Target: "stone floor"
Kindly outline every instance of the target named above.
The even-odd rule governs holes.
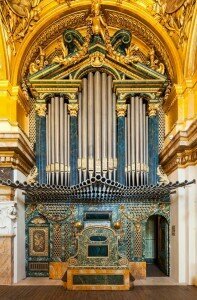
[[[45,286],[50,285],[55,286],[62,285],[62,281],[60,280],[52,280],[48,278],[43,278],[39,277],[41,278],[27,278],[23,280],[22,280],[18,283],[14,285],[17,286]],[[149,277],[144,280],[135,280],[134,285],[136,286],[140,286],[145,285],[143,286],[151,285],[158,286],[156,285],[162,286],[166,285],[170,286],[174,285],[178,285],[172,278],[168,277]]]
[[[35,286],[25,285],[22,286],[17,285],[13,286],[0,286],[0,299],[3,300],[197,300],[197,288],[190,286],[135,286],[134,290],[128,291],[67,291],[61,286],[48,286],[44,285],[40,286],[34,285]]]

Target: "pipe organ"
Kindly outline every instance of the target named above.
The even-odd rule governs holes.
[[[47,183],[50,184],[69,185],[70,179],[70,141],[69,143],[70,135],[70,117],[68,113],[68,105],[65,101],[63,96],[53,96],[48,103],[48,112],[46,116],[46,130],[47,136],[46,140],[47,146]]]
[[[144,103],[143,98],[139,96],[131,96],[128,102],[126,122],[125,130],[126,148],[125,158],[126,158],[125,168],[126,176],[126,183],[128,186],[143,185],[148,183],[148,116],[146,116],[146,103]]]
[[[78,102],[79,106],[78,119],[78,166],[79,182],[83,181],[99,174],[112,180],[117,180],[116,176],[117,168],[117,120],[116,111],[117,97],[113,91],[113,76],[104,72],[97,71],[95,72],[89,72],[81,81],[81,90],[78,94]],[[53,96],[48,103],[48,107],[46,119],[47,149],[47,183],[53,184],[70,185],[70,159],[71,155],[70,150],[70,118],[67,102],[63,96]],[[144,185],[148,183],[148,116],[146,116],[147,105],[141,96],[130,96],[127,100],[127,111],[125,119],[125,155],[125,171],[125,178],[127,186]]]
[[[170,193],[167,186],[157,186],[158,148],[159,133],[158,128],[158,112],[160,101],[164,94],[166,76],[155,71],[156,61],[153,54],[149,63],[147,58],[143,63],[140,52],[131,41],[132,35],[128,29],[120,29],[111,36],[101,19],[103,15],[99,15],[101,28],[98,29],[98,4],[92,11],[87,26],[87,35],[80,34],[85,30],[66,29],[61,37],[65,48],[52,53],[52,47],[45,52],[50,65],[29,77],[31,94],[36,96],[35,110],[36,114],[36,165],[38,169],[38,183],[23,184],[29,193],[26,200],[37,205],[32,214],[32,207],[27,207],[27,227],[29,246],[27,253],[28,276],[48,276],[50,270],[63,270],[65,262],[68,274],[61,274],[61,278],[68,278],[78,269],[80,274],[75,274],[75,284],[82,283],[92,289],[93,281],[96,287],[104,285],[120,289],[120,282],[125,289],[124,273],[129,275],[129,261],[137,265],[136,270],[144,268],[145,222],[150,214],[156,211],[157,203],[168,201]],[[158,204],[158,210],[163,209]],[[40,241],[40,248],[36,245]]]
[[[79,157],[78,161],[79,171],[79,178],[85,180],[97,174],[101,174],[104,176],[115,180],[117,162],[116,164],[116,147],[114,142],[116,139],[116,126],[115,103],[115,99],[112,92],[112,76],[97,71],[95,73],[91,72],[87,75],[87,78],[82,78],[82,93],[79,97],[79,112],[78,123],[79,145]]]

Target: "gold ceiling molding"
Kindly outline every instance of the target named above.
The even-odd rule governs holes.
[[[129,16],[123,13],[114,11],[107,9],[103,12],[105,12],[106,21],[108,25],[117,28],[125,28],[131,30],[132,34],[137,36],[137,37],[142,39],[145,43],[149,45],[149,47],[156,50],[161,61],[163,60],[169,74],[170,78],[174,79],[174,75],[172,65],[169,59],[169,56],[166,50],[165,46],[155,33],[147,26],[138,19],[137,19],[133,16]]]
[[[15,56],[16,52],[16,44],[17,42],[21,43],[27,33],[32,29],[34,25],[40,18],[39,14],[40,10],[38,6],[42,0],[1,0],[0,3],[0,12],[2,20],[8,35],[7,44],[11,46],[12,51]]]
[[[28,51],[28,52],[24,60],[24,63],[22,69],[21,76],[23,77],[27,76],[30,64],[35,61],[40,52],[40,47],[43,49],[57,38],[57,36],[61,35],[66,28],[76,28],[83,27],[86,21],[87,15],[88,15],[88,11],[87,9],[74,13],[72,13],[61,18],[57,20],[51,25],[44,29],[36,39],[36,40]]]
[[[189,29],[189,24],[191,20],[193,15],[194,7],[196,0],[154,0],[154,3],[152,7],[152,13],[154,16],[165,28],[178,46],[183,45],[184,41],[188,39]]]
[[[180,131],[175,135],[167,146],[161,151],[160,156],[160,163],[166,174],[168,175],[178,168],[185,168],[188,166],[197,164],[197,121],[194,121],[187,131]]]
[[[152,64],[155,63],[154,67],[162,73],[164,72],[164,64],[165,65],[170,76],[172,79],[174,76],[172,66],[167,52],[164,45],[156,34],[140,21],[132,16],[129,16],[126,14],[114,11],[107,9],[103,9],[103,10],[107,25],[117,28],[122,28],[131,30],[133,35],[137,36],[143,40],[150,47],[157,53],[161,62],[158,63],[152,60]],[[39,35],[28,52],[22,69],[22,77],[27,76],[29,67],[31,63],[35,64],[36,58],[39,57],[39,52],[40,46],[43,50],[60,35],[61,35],[66,28],[83,28],[87,18],[89,10],[84,10],[66,15],[60,19],[56,20],[53,24],[49,26],[43,31]],[[152,57],[156,54],[154,53]]]

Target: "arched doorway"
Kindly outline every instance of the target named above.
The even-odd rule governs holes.
[[[168,222],[164,216],[158,215],[153,215],[148,218],[146,225],[146,236],[145,253],[145,257],[147,264],[147,277],[156,277],[169,276],[169,226]]]

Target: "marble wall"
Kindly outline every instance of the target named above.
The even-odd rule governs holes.
[[[195,277],[197,274],[197,197],[196,199],[197,191],[197,185],[194,184],[186,188],[179,188],[176,194],[172,196],[171,205],[171,222],[170,243],[171,247],[170,256],[170,276],[174,279],[180,283],[185,284],[194,284]],[[179,180],[179,181],[197,179],[197,166],[189,166],[184,169],[178,169],[172,173],[169,177],[170,181],[174,181]],[[173,225],[173,231],[171,230]]]
[[[13,283],[13,235],[0,235],[0,285],[9,285]]]

